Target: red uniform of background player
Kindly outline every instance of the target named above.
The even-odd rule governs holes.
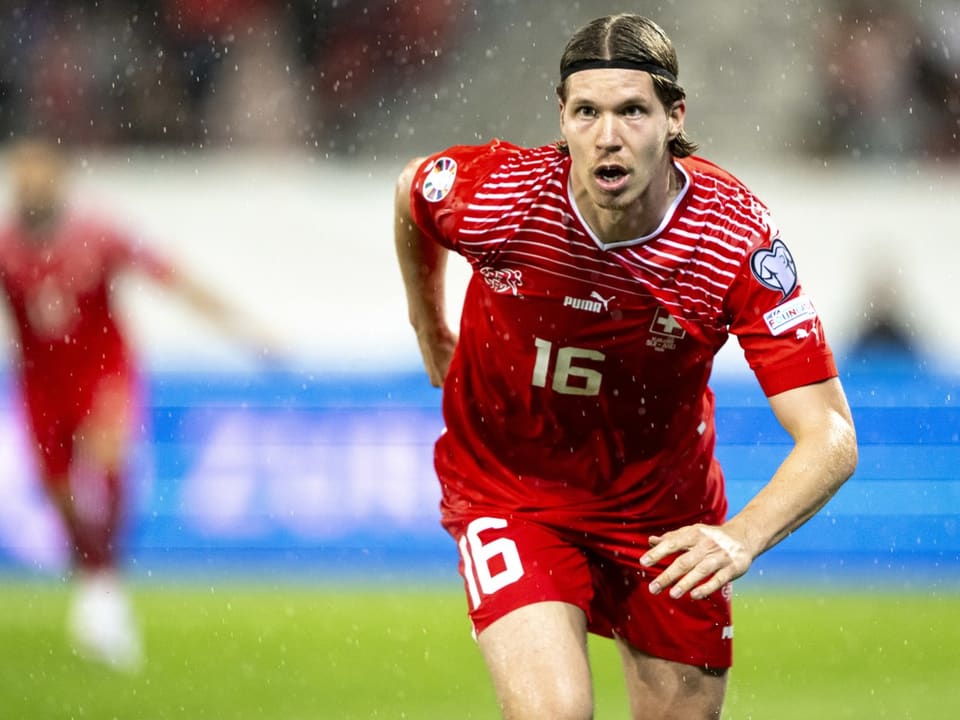
[[[719,717],[732,652],[728,586],[756,557],[813,514],[852,472],[856,446],[850,416],[816,312],[799,285],[792,257],[762,203],[732,175],[697,157],[681,131],[685,108],[673,50],[662,31],[643,17],[622,15],[598,20],[574,35],[561,62],[561,125],[565,143],[531,150],[496,142],[480,147],[454,147],[408,165],[397,188],[397,248],[415,329],[431,380],[443,384],[446,430],[435,446],[444,525],[458,543],[472,621],[506,717],[590,717],[592,706],[585,637],[587,630],[618,638],[635,717]],[[714,456],[713,396],[707,385],[714,355],[734,332],[780,420],[797,444],[766,489],[728,522],[722,474]],[[467,257],[472,269],[457,339],[445,324],[442,290],[443,260],[448,249]]]
[[[228,332],[261,343],[217,298],[171,265],[108,224],[74,214],[65,204],[65,161],[52,145],[39,141],[23,141],[11,151],[10,166],[15,208],[13,221],[0,231],[0,282],[15,324],[15,366],[18,372],[43,485],[62,516],[70,538],[78,583],[69,626],[74,641],[82,652],[120,667],[135,668],[141,659],[140,641],[118,576],[117,539],[123,506],[123,475],[138,406],[137,377],[133,354],[118,323],[113,295],[118,278],[126,272],[143,272],[180,296]]]

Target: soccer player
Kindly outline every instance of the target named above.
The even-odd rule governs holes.
[[[794,259],[765,206],[734,176],[700,157],[684,132],[685,100],[673,44],[656,24],[639,15],[623,14],[596,19],[574,33],[562,55],[558,90],[562,141],[530,150],[497,140],[481,146],[456,146],[408,164],[397,182],[395,242],[412,322],[430,381],[443,387],[445,430],[435,445],[435,465],[442,487],[442,523],[458,545],[472,625],[505,718],[590,718],[594,710],[586,633],[612,636],[620,649],[634,718],[719,718],[732,657],[731,582],[746,572],[753,560],[811,517],[853,472],[858,454],[850,412],[814,305],[798,283]],[[722,473],[715,457],[714,399],[707,385],[713,358],[731,332],[736,336],[776,416],[794,444],[765,487],[737,514],[728,518]],[[463,255],[472,267],[458,335],[445,322],[444,271],[448,250]]]
[[[71,545],[76,586],[67,627],[79,653],[121,669],[137,669],[142,659],[141,641],[119,573],[117,540],[124,502],[124,472],[133,431],[137,424],[138,386],[134,358],[116,317],[113,294],[117,277],[130,270],[145,273],[200,311],[224,331],[266,350],[263,337],[210,291],[103,220],[81,215],[67,205],[66,159],[50,141],[31,139],[17,142],[8,156],[14,207],[9,225],[0,229],[0,283],[14,323],[14,357],[42,484],[64,522]]]

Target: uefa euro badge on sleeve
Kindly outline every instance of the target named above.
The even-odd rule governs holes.
[[[795,263],[790,252],[782,240],[778,239],[774,240],[769,249],[763,248],[756,250],[751,257],[751,269],[753,274],[762,285],[772,290],[781,292],[783,299],[789,297],[797,285],[797,275]]]
[[[451,158],[444,156],[434,161],[432,165],[426,172],[426,177],[423,184],[422,191],[423,197],[429,202],[433,203],[438,202],[448,195],[453,185],[457,171],[457,162]]]

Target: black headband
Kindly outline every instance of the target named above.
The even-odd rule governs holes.
[[[584,70],[599,69],[624,69],[644,71],[654,75],[658,75],[676,84],[677,79],[675,75],[667,69],[657,63],[649,61],[637,61],[626,59],[592,59],[573,62],[561,71],[561,82],[565,81],[571,74]]]

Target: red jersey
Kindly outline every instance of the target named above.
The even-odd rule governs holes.
[[[19,355],[17,359],[28,396],[75,397],[95,378],[128,370],[131,358],[111,305],[112,290],[119,274],[130,269],[139,269],[159,278],[170,276],[171,268],[117,231],[93,220],[65,217],[44,240],[34,240],[17,224],[0,231],[0,279],[16,325]]]
[[[444,386],[443,410],[447,428],[436,444],[435,463],[443,491],[442,508],[447,520],[467,512],[528,512],[556,522],[603,522],[626,517],[655,533],[689,522],[721,523],[727,510],[722,474],[714,456],[715,435],[713,397],[707,384],[715,354],[733,332],[767,395],[836,376],[835,365],[813,306],[798,284],[794,262],[763,205],[739,180],[699,157],[675,160],[685,184],[654,233],[628,242],[602,243],[581,218],[569,191],[570,158],[551,145],[530,150],[496,141],[487,145],[454,147],[431,157],[418,169],[411,192],[413,218],[424,235],[465,256],[474,270],[464,299],[459,340]]]

